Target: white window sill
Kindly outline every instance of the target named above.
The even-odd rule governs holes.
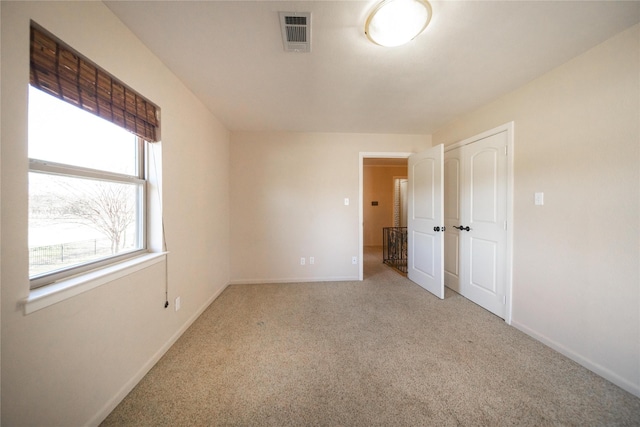
[[[92,271],[83,274],[32,290],[27,299],[23,301],[24,314],[27,315],[90,290],[117,279],[131,274],[163,261],[166,259],[166,252],[160,252],[158,253],[150,253],[143,255],[109,266]]]

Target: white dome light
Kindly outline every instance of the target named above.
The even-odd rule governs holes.
[[[427,26],[431,18],[432,13],[430,4],[425,0],[384,0],[372,11],[367,20],[365,26],[365,32],[368,38],[373,42],[379,45],[389,47],[398,46],[406,43],[418,36]]]

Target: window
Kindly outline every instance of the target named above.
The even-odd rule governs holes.
[[[29,99],[29,157],[30,161],[29,184],[29,272],[34,288],[70,274],[98,266],[100,261],[112,261],[145,249],[145,208],[144,141],[136,136],[117,126],[30,86]]]
[[[156,141],[159,128],[158,109],[145,99],[32,23],[31,34],[31,85],[29,89],[29,115],[28,144],[29,166],[29,275],[33,289],[73,275],[137,255],[146,250],[146,202],[147,174],[146,161],[147,141]]]

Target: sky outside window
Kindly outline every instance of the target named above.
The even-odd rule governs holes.
[[[97,116],[30,86],[29,93],[29,158],[131,175],[136,175],[136,136],[120,127]]]

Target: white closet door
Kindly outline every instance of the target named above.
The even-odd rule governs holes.
[[[408,200],[408,278],[440,298],[444,299],[443,256],[444,233],[442,232],[443,222],[443,161],[444,153],[442,144],[426,151],[409,156],[408,166],[408,179],[409,183]]]
[[[460,267],[460,231],[453,227],[461,225],[461,213],[460,209],[461,195],[460,179],[461,173],[461,149],[457,148],[444,153],[444,224],[446,228],[444,235],[444,278],[445,286],[461,294],[459,281]]]
[[[460,147],[462,174],[461,173],[460,222],[454,230],[459,235],[460,261],[459,289],[462,295],[501,317],[505,317],[506,297],[507,197],[507,132],[503,132]]]

